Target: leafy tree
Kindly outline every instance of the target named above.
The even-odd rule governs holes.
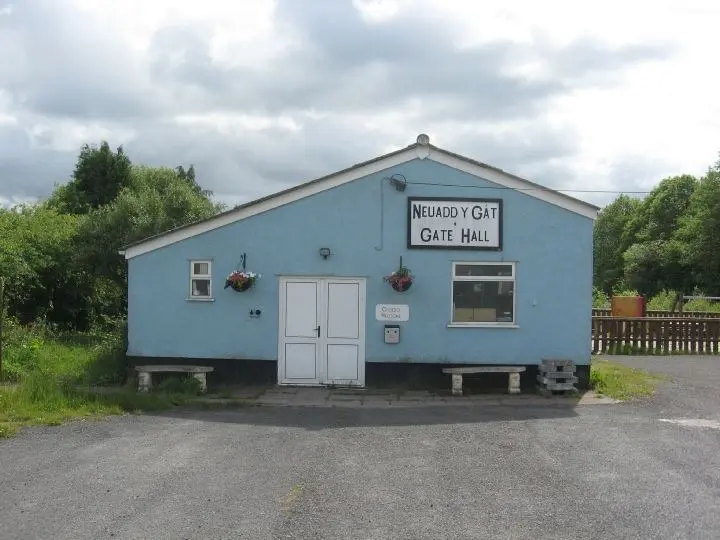
[[[669,241],[674,235],[678,226],[678,221],[687,211],[690,205],[691,198],[698,184],[698,179],[690,175],[682,175],[663,179],[642,202],[628,225],[628,230],[636,233],[636,241],[642,242],[651,241]]]
[[[624,263],[623,254],[634,238],[628,238],[626,232],[631,221],[641,205],[642,201],[622,194],[614,201],[602,209],[596,221],[593,233],[594,280],[597,287],[609,294],[613,289],[622,280]]]
[[[222,208],[197,191],[174,171],[168,168],[155,168],[133,165],[130,185],[122,190],[114,202],[92,211],[79,227],[76,264],[91,274],[104,279],[104,287],[112,292],[112,300],[102,309],[112,315],[122,314],[125,308],[126,264],[119,252],[125,245],[214,215]],[[116,284],[114,290],[108,283]]]
[[[209,217],[223,209],[222,205],[215,204],[204,194],[204,190],[195,188],[196,184],[185,181],[170,169],[162,167],[135,166],[132,171],[130,189],[125,189],[110,211],[117,215],[132,216],[132,227],[126,228],[127,234],[123,239],[125,243],[132,242],[196,221]]]
[[[118,251],[127,244],[213,215],[224,208],[210,200],[211,194],[197,183],[194,165],[185,170],[181,165],[175,169],[133,166],[121,146],[114,153],[105,140],[98,146],[84,145],[79,153],[72,179],[57,187],[45,203],[17,207],[12,210],[0,210],[0,274],[5,277],[8,312],[23,323],[40,319],[82,330],[111,318],[124,315],[127,282],[125,261]]]
[[[676,237],[678,241],[683,247],[682,251],[685,264],[693,269],[692,276],[696,284],[705,290],[708,295],[715,296],[720,295],[720,160],[718,160],[700,180],[698,185],[693,194],[688,211],[684,217],[679,220],[680,224]]]
[[[182,165],[178,166],[175,170],[180,178],[186,181],[195,191],[197,193],[207,198],[212,197],[213,193],[211,190],[207,190],[202,188],[197,182],[195,176],[195,172],[194,165],[191,164],[187,171],[185,171]]]
[[[86,289],[81,278],[73,272],[71,261],[74,241],[80,220],[78,216],[63,214],[42,205],[23,205],[0,213],[0,273],[5,277],[8,313],[23,322],[29,322],[41,318],[62,324],[73,325],[82,312],[81,298]]]
[[[684,255],[686,246],[676,240],[653,240],[636,243],[629,247],[623,256],[625,283],[630,287],[647,296],[653,296],[663,290],[674,290],[687,291],[692,289],[693,283],[692,275],[689,271],[687,262]]]
[[[691,285],[691,270],[687,258],[683,256],[684,244],[675,239],[679,222],[689,209],[692,196],[698,185],[698,180],[690,175],[664,178],[657,187],[645,198],[628,224],[625,233],[625,239],[634,238],[634,242],[626,249],[623,258],[623,271],[625,282],[645,295],[653,295],[664,289],[685,290]]]
[[[99,147],[94,145],[83,144],[77,160],[72,179],[68,184],[58,187],[48,203],[52,207],[64,213],[83,214],[112,202],[124,187],[128,186],[130,182],[131,162],[121,146],[117,148],[117,152],[112,151],[107,141],[102,141]]]

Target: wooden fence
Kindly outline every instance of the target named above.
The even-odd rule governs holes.
[[[648,310],[646,313],[647,318],[720,318],[720,312],[702,312],[694,311],[674,312],[667,310]],[[592,317],[607,317],[611,316],[611,308],[592,308]]]
[[[652,316],[640,318],[625,318],[606,316],[592,316],[592,353],[626,354],[718,354],[720,350],[720,317],[662,317]]]

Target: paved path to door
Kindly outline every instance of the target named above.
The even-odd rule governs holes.
[[[368,408],[372,409],[430,407],[483,407],[501,405],[512,407],[547,406],[568,408],[577,405],[592,405],[614,403],[611,398],[599,397],[592,392],[587,392],[573,396],[552,396],[546,397],[532,393],[513,395],[498,392],[481,394],[469,392],[462,396],[452,396],[449,390],[440,392],[422,390],[344,389],[333,389],[313,387],[284,387],[276,386],[268,388],[239,388],[226,394],[199,398],[198,401],[210,403],[226,403],[240,402],[251,405],[272,406],[346,408]]]
[[[720,377],[719,359],[681,359],[660,358],[652,367],[677,375],[648,403],[605,405],[544,405],[533,403],[376,407],[249,407],[219,411],[177,410],[167,414],[124,417],[27,430],[16,438],[0,441],[0,537],[13,539],[196,538],[379,538],[386,539],[463,538],[720,538],[720,431],[708,423],[683,424],[666,421],[681,418],[718,420],[718,398],[708,380]],[[623,362],[640,364],[648,359],[621,358]]]

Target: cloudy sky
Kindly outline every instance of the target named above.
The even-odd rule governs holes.
[[[199,182],[229,204],[250,200],[413,143],[419,132],[430,134],[431,142],[558,189],[646,191],[665,176],[682,173],[702,174],[717,158],[720,147],[720,77],[715,66],[720,43],[720,8],[714,0],[573,2],[421,0],[0,0],[0,204],[46,197],[56,183],[68,180],[81,144],[108,140],[113,147],[123,145],[134,162],[170,166],[195,164]],[[568,192],[591,203],[604,204],[615,195]]]

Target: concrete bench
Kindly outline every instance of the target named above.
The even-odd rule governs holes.
[[[469,366],[465,367],[443,368],[443,373],[448,373],[452,375],[452,395],[459,396],[463,395],[462,384],[462,378],[464,374],[492,373],[496,373],[500,372],[509,374],[509,383],[508,390],[510,394],[515,394],[520,393],[520,373],[526,371],[526,367],[522,366]]]
[[[166,372],[183,373],[191,373],[195,379],[199,381],[201,388],[201,392],[207,391],[206,373],[214,371],[214,367],[202,366],[174,365],[145,365],[143,366],[136,366],[135,369],[138,373],[138,390],[141,392],[148,392],[152,387],[152,373]]]

